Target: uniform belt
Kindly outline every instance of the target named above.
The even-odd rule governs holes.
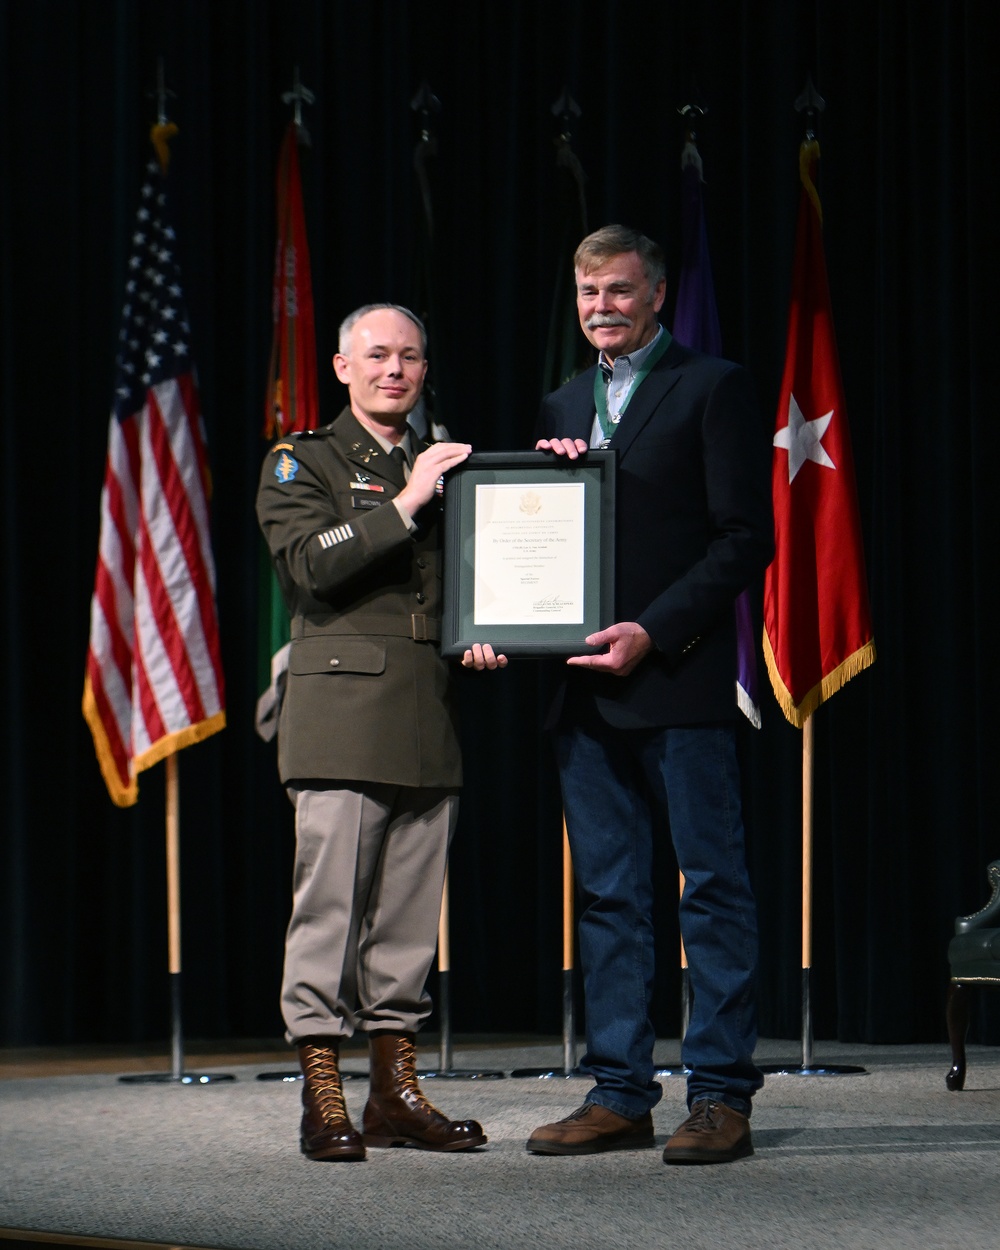
[[[414,613],[407,616],[400,614],[376,614],[364,616],[351,615],[347,618],[337,619],[308,631],[309,636],[322,635],[359,635],[364,636],[377,635],[409,637],[418,641],[441,641],[441,619],[421,613]],[[300,618],[292,622],[291,636],[296,639],[307,636],[304,622]]]

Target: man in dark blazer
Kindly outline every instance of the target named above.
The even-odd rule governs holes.
[[[688,1117],[666,1144],[665,1163],[722,1163],[752,1153],[749,1119],[752,1098],[763,1079],[752,1058],[755,1045],[756,911],[746,869],[735,739],[735,599],[765,570],[773,551],[769,441],[742,368],[690,351],[674,341],[656,319],[665,297],[664,255],[656,244],[633,230],[611,225],[585,238],[574,256],[581,327],[600,355],[598,364],[544,399],[539,420],[537,448],[573,458],[602,445],[617,453],[616,623],[586,640],[602,652],[572,658],[551,712],[568,832],[582,904],[579,926],[586,1003],[587,1051],[582,1064],[595,1081],[582,1107],[562,1121],[535,1129],[526,1148],[538,1154],[578,1154],[654,1144],[651,1110],[662,1094],[654,1075],[649,1005],[653,979],[652,845],[669,830],[685,883],[679,913],[693,996],[692,1015],[681,1050],[688,1077]]]
[[[405,419],[418,401],[427,367],[425,329],[412,313],[398,305],[366,305],[344,320],[333,369],[348,389],[349,404],[329,426],[279,439],[263,464],[257,501],[258,516],[292,621],[287,680],[278,726],[278,771],[297,812],[294,902],[286,942],[282,1005],[288,1038],[298,1049],[304,1077],[300,1149],[313,1160],[358,1160],[369,1146],[411,1145],[438,1151],[466,1150],[487,1141],[478,1122],[451,1122],[426,1100],[416,1081],[414,1035],[431,1010],[425,983],[434,955],[448,848],[457,813],[461,761],[447,667],[440,655],[440,477],[470,454],[468,444],[419,441]],[[339,1043],[357,1030],[368,1035],[372,1083],[359,1134],[345,1108],[339,1065]],[[506,661],[485,647],[475,667],[503,667]]]

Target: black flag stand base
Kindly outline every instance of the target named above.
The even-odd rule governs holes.
[[[807,967],[802,969],[802,1061],[801,1065],[782,1064],[760,1065],[760,1071],[768,1075],[828,1077],[850,1075],[867,1074],[867,1070],[862,1066],[816,1064],[813,1059],[813,1030],[812,1026],[810,977],[811,969]]]
[[[293,1068],[282,1070],[276,1070],[260,1072],[255,1078],[259,1081],[275,1081],[289,1083],[303,1080],[303,1075],[300,1069]],[[341,1081],[368,1079],[369,1074],[367,1070],[363,1071],[347,1071],[340,1069]]]
[[[172,1083],[201,1086],[224,1081],[233,1081],[237,1078],[230,1074],[189,1073],[184,1071],[181,1020],[181,973],[170,973],[172,1024],[172,1037],[171,1046],[172,1062],[171,1071],[142,1074],[125,1074],[118,1077],[119,1082],[134,1084],[161,1084]]]
[[[504,1079],[505,1073],[501,1070],[485,1070],[453,1067],[453,1062],[449,984],[450,970],[440,969],[438,975],[438,1003],[440,1023],[439,1065],[419,1070],[417,1074],[420,1079],[478,1079],[489,1080]]]
[[[576,1041],[575,1018],[573,995],[573,983],[574,973],[572,968],[563,968],[563,1067],[531,1067],[516,1069],[511,1072],[511,1078],[525,1078],[550,1079],[584,1077],[589,1076],[576,1065]]]

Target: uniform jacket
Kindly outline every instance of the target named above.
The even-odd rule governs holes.
[[[693,352],[673,341],[632,396],[609,445],[617,450],[616,621],[636,621],[647,630],[656,647],[627,678],[568,670],[571,699],[590,691],[604,720],[622,727],[663,726],[724,720],[735,716],[736,651],[734,605],[737,596],[763,573],[773,554],[769,436],[759,417],[746,372],[732,363]],[[595,366],[543,399],[536,436],[581,438],[589,443],[595,408],[593,394]],[[558,692],[550,723],[556,719],[566,699],[565,686]]]
[[[289,666],[278,730],[278,768],[282,781],[321,779],[451,788],[461,783],[461,761],[447,666],[439,654],[441,589],[439,504],[434,500],[419,511],[417,532],[411,534],[391,501],[405,484],[403,473],[347,408],[329,426],[280,439],[264,460],[256,509],[291,619]]]

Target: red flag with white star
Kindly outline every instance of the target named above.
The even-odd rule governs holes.
[[[815,141],[802,144],[800,155],[801,190],[785,363],[777,414],[772,473],[777,554],[765,577],[763,650],[776,697],[787,719],[799,728],[821,703],[874,661],[875,655],[851,446],[830,303],[822,234],[821,207],[813,179],[820,149]]]

